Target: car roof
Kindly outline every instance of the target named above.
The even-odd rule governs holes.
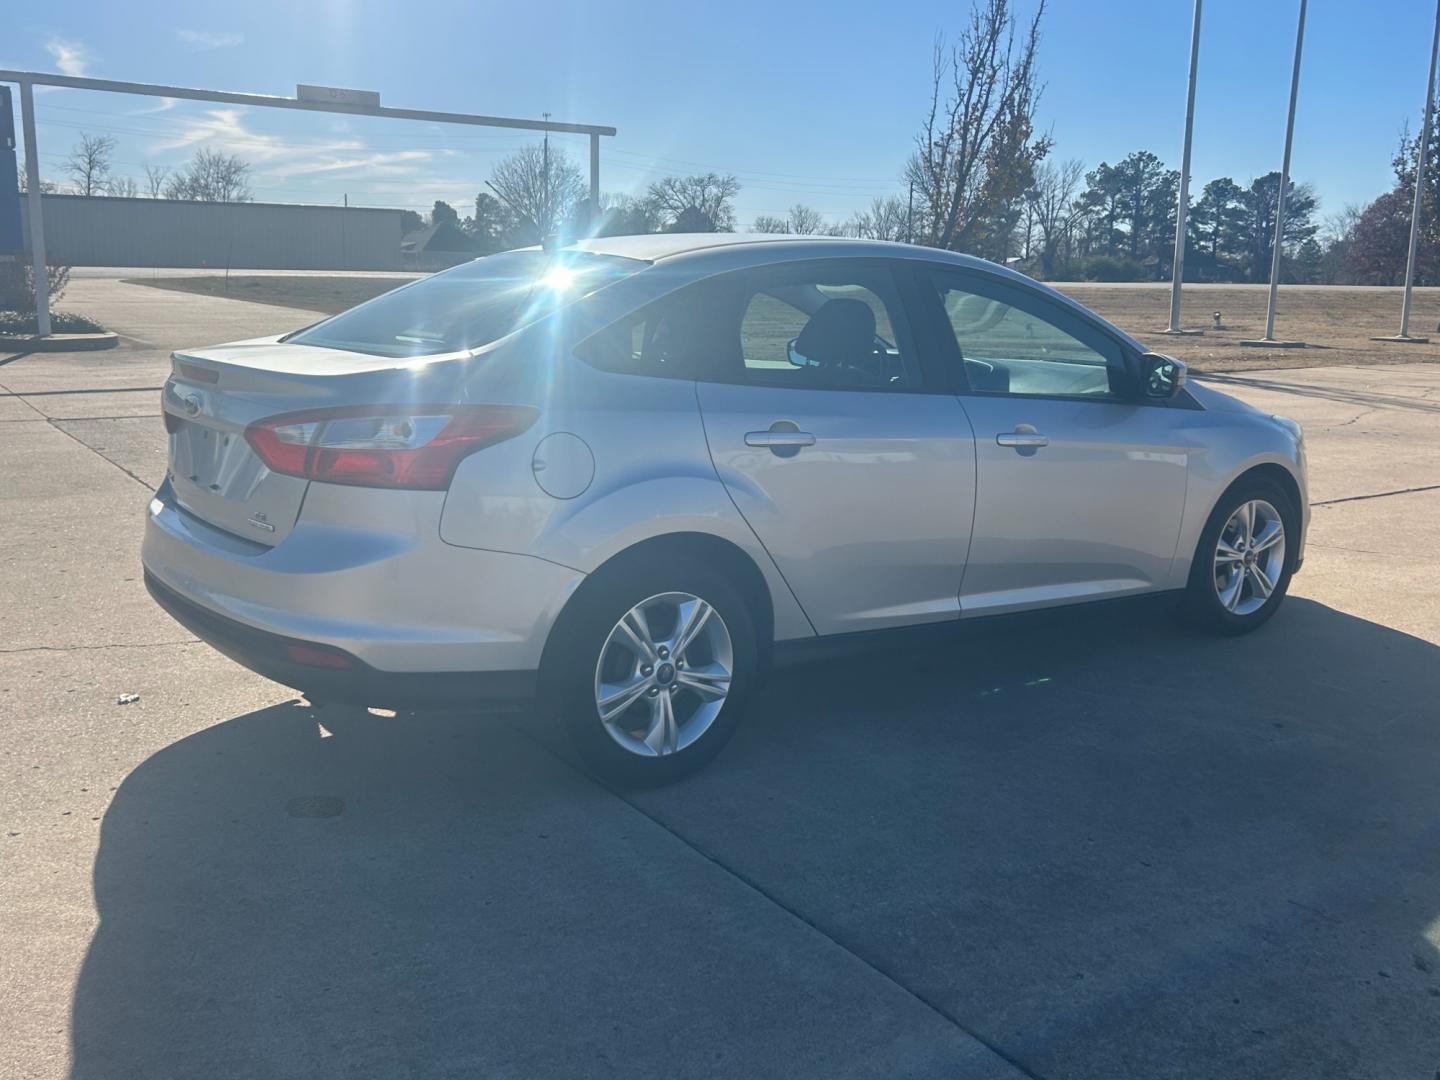
[[[716,272],[807,258],[884,257],[922,261],[976,271],[1051,298],[1056,302],[1106,326],[1142,353],[1146,347],[1131,335],[1068,296],[1035,279],[1004,266],[973,256],[921,245],[843,237],[753,233],[660,233],[592,238],[575,241],[565,249],[644,261],[677,272],[679,279],[697,279]]]
[[[811,257],[817,258],[857,256],[919,259],[989,272],[1033,284],[1034,280],[998,264],[972,256],[921,245],[837,236],[753,233],[659,233],[590,238],[574,241],[567,249],[601,255],[622,257],[656,263],[684,258],[686,262],[702,261],[707,254],[722,257],[727,266]]]

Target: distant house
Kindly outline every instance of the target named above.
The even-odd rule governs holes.
[[[401,241],[402,262],[408,267],[423,270],[442,269],[472,259],[477,253],[474,239],[452,222],[442,222],[405,234]]]

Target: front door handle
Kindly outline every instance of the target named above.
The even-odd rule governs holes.
[[[800,431],[776,430],[747,432],[744,438],[746,446],[776,448],[796,448],[813,446],[817,439],[812,433]]]
[[[1016,448],[1041,448],[1049,445],[1048,437],[1033,430],[1027,430],[1017,429],[1016,431],[996,434],[996,443],[1001,446]]]

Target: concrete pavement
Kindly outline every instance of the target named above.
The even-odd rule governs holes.
[[[0,769],[0,1016],[0,1075],[21,1077],[624,1076],[1429,1077],[1440,1062],[1440,733],[1440,450],[1440,366],[1294,370],[1230,377],[1223,388],[1306,423],[1316,507],[1308,560],[1285,607],[1262,633],[1228,641],[1186,635],[1158,614],[1067,612],[1040,626],[1000,627],[960,645],[778,674],[729,749],[700,777],[671,789],[620,797],[589,782],[518,712],[485,716],[385,716],[336,707],[314,710],[193,641],[145,596],[137,564],[143,505],[164,470],[157,394],[172,347],[302,325],[306,313],[80,279],[69,298],[128,337],[114,353],[0,359]]]

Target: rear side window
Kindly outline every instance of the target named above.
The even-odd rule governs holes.
[[[700,282],[680,290],[591,336],[577,348],[577,356],[593,366],[610,372],[690,379],[711,379],[739,364],[737,294],[730,282],[723,278]]]
[[[603,370],[634,374],[824,390],[904,390],[920,388],[920,372],[901,319],[899,297],[888,268],[855,263],[799,264],[733,272],[686,287],[585,340],[576,352],[583,360]]]
[[[438,354],[482,347],[648,265],[638,260],[573,252],[513,251],[479,259],[402,287],[291,336],[291,343],[400,358]]]
[[[918,389],[921,375],[911,349],[902,344],[898,330],[900,304],[889,272],[883,269],[839,266],[832,268],[798,266],[755,276],[746,292],[740,338],[744,382],[815,389],[895,390]]]

